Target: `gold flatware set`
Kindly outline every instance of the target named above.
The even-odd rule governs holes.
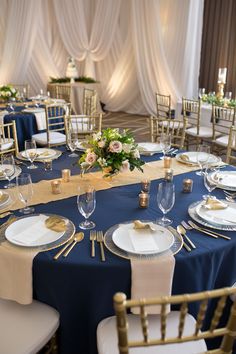
[[[105,261],[104,243],[103,231],[97,231],[91,230],[93,231],[90,231],[91,250],[91,257],[95,257],[95,242],[96,240],[98,244],[99,242],[100,248],[101,260],[104,261]]]
[[[54,260],[56,260],[62,255],[64,256],[62,257],[67,257],[67,256],[73,248],[77,243],[82,241],[84,237],[84,233],[83,232],[79,232],[75,234],[72,239],[68,241],[65,245],[54,257],[53,256]]]

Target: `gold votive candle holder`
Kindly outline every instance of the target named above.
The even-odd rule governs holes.
[[[52,160],[44,160],[44,170],[47,171],[52,171]]]
[[[193,180],[191,179],[184,179],[183,182],[183,192],[186,193],[191,193],[193,188]]]
[[[171,169],[166,169],[165,172],[164,179],[170,182],[173,181],[173,170]]]
[[[145,179],[141,181],[141,188],[142,192],[149,193],[151,184],[151,181],[149,179]]]
[[[62,172],[62,178],[63,182],[69,182],[70,180],[71,173],[70,169],[63,169]]]
[[[51,181],[51,186],[53,195],[54,194],[60,194],[61,192],[61,181],[59,180],[53,180],[55,181]]]
[[[139,207],[142,208],[147,208],[149,205],[149,198],[150,198],[148,193],[145,193],[143,192],[139,194]]]
[[[164,159],[164,168],[170,168],[171,166],[172,161],[171,157],[167,156],[165,156]]]

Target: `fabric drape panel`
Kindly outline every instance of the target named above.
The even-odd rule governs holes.
[[[225,88],[225,92],[229,91],[233,92],[233,97],[236,97],[236,90],[235,86],[236,78],[236,20],[235,22],[236,14],[236,4],[235,0],[217,0],[213,1],[209,0],[205,0],[204,11],[204,21],[202,41],[201,62],[201,66],[199,82],[200,87],[205,87],[207,91],[217,91],[218,89],[217,85],[218,73],[219,68],[227,67],[227,76]]]
[[[155,91],[171,94],[173,105],[183,96],[196,96],[198,88],[199,63],[202,22],[203,0],[47,0],[1,0],[0,23],[0,78],[1,84],[12,82],[16,83],[29,82],[32,89],[32,94],[38,93],[40,89],[45,88],[50,76],[55,77],[64,77],[69,56],[75,57],[79,75],[92,76],[101,83],[100,99],[105,103],[108,110],[115,111],[123,110],[131,113],[146,114],[152,114],[156,112]]]

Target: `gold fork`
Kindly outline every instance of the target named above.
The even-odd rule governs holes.
[[[91,247],[91,256],[94,257],[95,257],[95,242],[97,237],[96,236],[96,231],[90,231],[90,241],[92,242]]]
[[[97,241],[100,245],[101,257],[102,261],[105,261],[105,256],[103,244],[103,233],[102,231],[98,231],[97,234]]]

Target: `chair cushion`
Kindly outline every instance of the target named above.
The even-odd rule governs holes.
[[[2,139],[0,139],[0,150],[2,151],[10,149],[13,145],[14,144],[14,140],[11,138],[9,138],[9,140],[8,138],[6,142],[6,139],[4,143]]]
[[[197,127],[193,127],[186,130],[186,134],[193,136],[198,136],[204,138],[211,138],[213,133],[212,128],[201,126],[199,130],[199,134],[197,134]]]
[[[228,146],[229,135],[224,135],[226,136],[222,136],[220,137],[215,140],[215,143],[223,146]]]
[[[35,301],[29,305],[22,305],[13,301],[0,299],[0,352],[3,354],[34,354],[40,350],[50,339],[56,331],[59,325],[59,315],[56,310],[45,304]]]
[[[52,144],[62,144],[66,142],[66,138],[65,134],[63,134],[59,132],[55,132],[51,131],[50,134],[50,139],[49,143]],[[32,137],[32,139],[36,141],[36,143],[43,146],[48,144],[47,141],[47,133],[46,132],[42,133],[34,134]]]
[[[170,344],[146,347],[134,348],[129,349],[130,354],[181,354],[197,354],[205,352],[207,349],[204,339],[197,341],[175,344]],[[100,322],[97,329],[97,345],[99,354],[119,354],[118,347],[118,343],[116,327],[116,317],[115,316],[104,319]],[[129,313],[128,317],[129,325],[129,340],[137,340],[137,338],[142,338],[140,322],[140,317]],[[167,337],[172,336],[177,336],[177,332],[179,320],[180,311],[172,311],[167,318]],[[149,323],[149,339],[157,339],[160,332],[160,317],[157,315],[148,315]],[[187,314],[184,331],[184,335],[189,335],[194,333],[196,320],[191,315]]]

